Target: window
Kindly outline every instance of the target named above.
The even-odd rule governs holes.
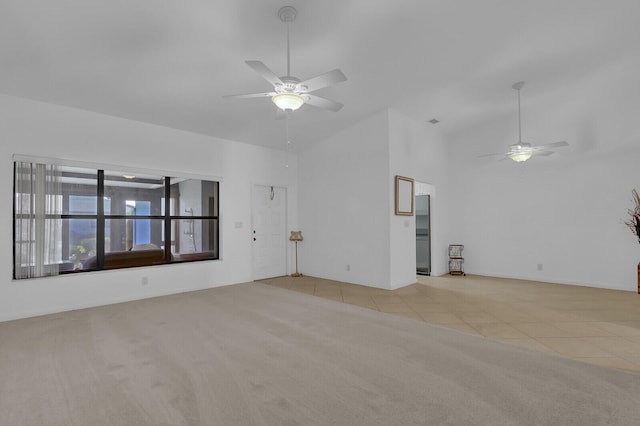
[[[94,169],[22,162],[14,162],[14,278],[18,279],[77,272],[215,259],[219,259],[219,182],[215,181],[134,173],[115,170]]]

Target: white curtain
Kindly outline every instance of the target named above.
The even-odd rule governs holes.
[[[15,245],[14,252],[14,263],[15,279],[32,278],[59,274],[59,265],[62,260],[62,198],[60,173],[57,165],[41,164],[17,161],[15,165],[14,236]]]

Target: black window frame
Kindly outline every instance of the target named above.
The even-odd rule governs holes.
[[[78,214],[66,213],[54,215],[46,214],[45,219],[60,219],[64,220],[79,219],[90,219],[96,221],[96,240],[95,267],[78,269],[60,270],[59,274],[69,274],[135,267],[141,267],[180,263],[216,260],[220,260],[220,180],[180,176],[162,176],[164,187],[164,211],[159,215],[147,215],[105,214],[104,208],[105,186],[105,168],[92,168],[96,173],[96,214]],[[105,252],[106,234],[106,221],[111,219],[118,220],[162,220],[164,233],[162,241],[163,256],[161,262],[147,263],[143,260],[136,264],[134,256],[130,263],[125,265],[109,265],[104,261],[109,252]],[[214,187],[215,208],[209,210],[207,215],[193,215],[175,214],[171,210],[172,185],[176,185],[187,178],[195,181],[213,183]],[[203,250],[185,254],[172,253],[172,248],[176,242],[172,240],[172,229],[180,230],[179,222],[186,220],[208,222],[207,229],[213,226],[213,233],[208,236],[209,246],[213,245],[213,250]],[[16,221],[27,215],[18,215],[15,207],[16,197],[16,165],[14,161],[13,210],[13,255],[16,256]],[[69,238],[68,233],[63,232],[62,239],[63,245]],[[63,197],[63,203],[68,206],[68,197]],[[15,263],[14,261],[13,278],[16,279]],[[172,184],[172,178],[178,182]],[[172,227],[173,222],[179,224]],[[210,240],[212,234],[215,238]],[[68,252],[68,248],[63,249]]]

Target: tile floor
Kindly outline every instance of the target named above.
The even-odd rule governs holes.
[[[392,291],[310,277],[281,277],[261,281],[267,284],[434,324],[532,349],[555,354],[582,361],[631,371],[640,372],[640,295],[633,292],[619,291],[527,281],[466,275],[434,277],[419,276],[416,284]]]

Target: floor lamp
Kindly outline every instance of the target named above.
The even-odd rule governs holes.
[[[304,275],[298,272],[298,242],[303,241],[302,231],[291,231],[290,241],[296,242],[295,243],[296,265],[296,269],[295,273],[290,276],[295,277],[301,277]]]

